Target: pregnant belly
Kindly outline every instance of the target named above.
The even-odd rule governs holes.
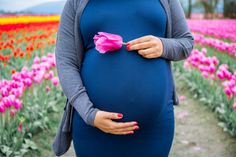
[[[124,117],[118,121],[130,121],[135,120],[140,123],[144,123],[146,124],[150,122],[158,116],[163,106],[168,103],[168,96],[170,92],[170,71],[168,61],[162,58],[148,59],[144,58],[134,51],[130,52],[121,49],[121,50],[109,53],[103,54],[98,53],[95,49],[91,49],[85,53],[85,54],[81,69],[81,77],[90,99],[95,107],[105,111],[122,113]]]

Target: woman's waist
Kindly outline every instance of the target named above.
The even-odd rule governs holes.
[[[158,72],[164,71],[171,72],[170,70],[170,66],[169,62],[171,61],[165,59],[165,58],[160,57],[156,58],[146,58],[142,56],[136,51],[127,51],[123,46],[120,50],[112,51],[113,52],[100,53],[94,48],[92,48],[86,51],[82,62],[82,68],[89,70],[89,68],[92,68],[93,70],[97,69],[101,70],[106,69],[119,70],[117,71],[125,69],[135,71],[135,69],[141,71],[139,72],[145,73],[145,71],[160,71]]]

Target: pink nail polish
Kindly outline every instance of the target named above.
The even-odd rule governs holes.
[[[134,132],[132,131],[127,134],[134,134]]]

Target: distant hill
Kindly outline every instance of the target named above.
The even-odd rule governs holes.
[[[49,2],[41,4],[31,7],[28,8],[23,10],[23,12],[37,14],[59,14],[61,13],[64,6],[65,5],[65,1],[59,1],[57,2]]]

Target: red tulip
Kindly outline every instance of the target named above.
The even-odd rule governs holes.
[[[22,132],[23,127],[23,123],[21,122],[20,122],[18,127],[18,131],[21,132]]]
[[[16,110],[12,109],[10,112],[10,117],[14,117],[15,115]]]

